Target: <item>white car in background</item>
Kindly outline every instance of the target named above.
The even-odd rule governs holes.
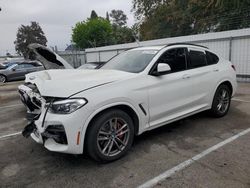
[[[22,132],[25,137],[31,136],[36,142],[43,144],[45,148],[51,151],[75,154],[82,154],[84,150],[94,159],[100,161],[113,161],[123,156],[130,148],[133,142],[134,136],[203,111],[208,110],[216,117],[221,117],[227,114],[230,106],[230,101],[236,90],[236,74],[233,65],[205,47],[191,44],[173,44],[164,46],[141,47],[126,51],[113,58],[99,69],[93,70],[87,70],[73,69],[68,63],[48,49],[39,45],[32,45],[31,47],[45,66],[57,68],[63,67],[68,69],[60,70],[46,70],[26,75],[26,80],[24,85],[19,86],[20,97],[27,107],[30,123]]]

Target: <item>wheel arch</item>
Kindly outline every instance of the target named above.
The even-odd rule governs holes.
[[[231,79],[224,79],[220,81],[219,81],[213,89],[211,95],[210,100],[209,98],[210,102],[211,106],[212,106],[213,101],[216,91],[218,88],[220,86],[224,84],[228,86],[230,88],[231,92],[232,95],[235,91],[234,86],[234,84],[229,80]]]
[[[215,88],[214,95],[218,87],[222,86],[220,85],[224,85],[228,86],[231,92],[231,94],[234,92],[233,85],[229,80],[224,80],[222,81],[218,84],[217,85],[216,90]]]
[[[5,83],[7,80],[7,76],[1,73],[0,74],[0,75],[5,77]]]
[[[118,109],[122,110],[128,114],[131,117],[134,124],[135,131],[135,135],[137,135],[139,132],[139,127],[140,121],[138,113],[136,109],[131,105],[127,103],[114,103],[116,104],[111,104],[101,108],[101,109],[98,110],[91,114],[87,121],[86,120],[85,124],[82,129],[82,133],[84,136],[82,137],[83,149],[84,150],[86,142],[86,136],[88,133],[88,131],[92,122],[93,122],[95,118],[101,115],[107,111],[113,109]]]

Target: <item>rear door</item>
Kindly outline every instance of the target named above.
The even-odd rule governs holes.
[[[32,64],[26,63],[28,64],[24,64],[26,70],[26,74],[29,73],[36,71],[36,67]]]
[[[186,75],[186,79],[187,79],[191,82],[193,86],[192,87],[194,108],[207,108],[210,104],[210,92],[211,88],[215,88],[212,86],[216,79],[214,73],[217,71],[213,68],[215,67],[208,66],[208,63],[206,55],[206,51],[202,49],[193,47],[189,47],[191,48],[188,48],[188,74]]]

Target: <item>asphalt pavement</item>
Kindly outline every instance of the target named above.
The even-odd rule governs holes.
[[[41,145],[34,142],[31,138],[27,139],[20,135],[20,131],[23,129],[27,122],[25,118],[25,108],[21,103],[17,91],[17,86],[23,82],[15,82],[7,84],[0,85],[0,187],[85,187],[133,187],[150,185],[156,187],[228,187],[250,187],[250,133],[244,134],[214,150],[204,155],[204,151],[221,143],[249,129],[250,127],[250,83],[240,84],[237,93],[232,102],[230,110],[227,116],[218,119],[210,117],[206,112],[195,115],[185,119],[143,134],[136,138],[132,148],[128,154],[120,160],[106,164],[100,164],[95,162],[85,155],[73,155],[50,152]],[[180,169],[180,164],[191,159],[192,162]],[[202,154],[202,158],[193,161],[193,157]],[[155,184],[145,184],[152,179],[155,180]],[[168,177],[160,176],[170,173]]]

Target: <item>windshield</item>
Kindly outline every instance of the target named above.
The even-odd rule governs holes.
[[[116,56],[109,61],[100,68],[103,69],[111,69],[129,72],[134,73],[138,73],[144,70],[156,54],[159,51],[155,50],[130,50],[132,51],[127,51],[120,54]]]

